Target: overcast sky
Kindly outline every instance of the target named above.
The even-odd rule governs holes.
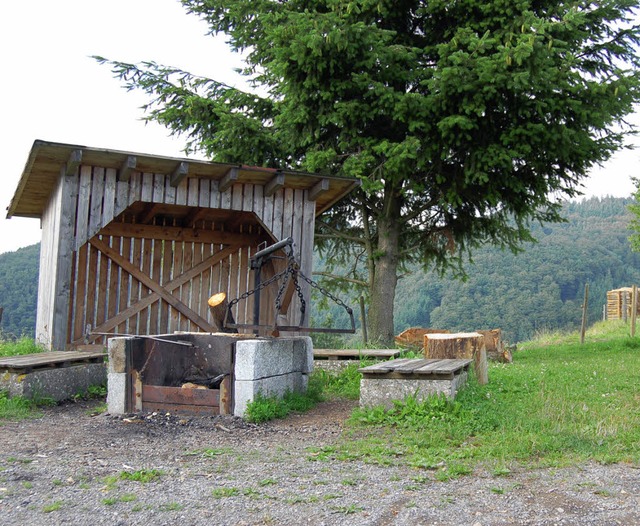
[[[5,1],[0,4],[0,55],[2,70],[0,86],[0,99],[2,103],[2,188],[0,192],[0,254],[41,241],[38,219],[13,218],[7,221],[5,212],[17,185],[32,145],[36,139],[95,147],[182,157],[183,141],[169,137],[164,127],[141,122],[142,113],[139,107],[147,101],[142,94],[125,91],[106,66],[101,66],[89,57],[95,55],[130,62],[151,60],[236,85],[241,82],[232,69],[242,63],[228,50],[223,38],[206,36],[207,26],[196,17],[187,15],[178,0],[33,0],[29,1]],[[623,152],[601,169],[597,170],[586,183],[586,195],[629,196],[634,190],[631,177],[638,173],[639,151]]]

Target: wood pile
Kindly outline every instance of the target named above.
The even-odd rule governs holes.
[[[407,350],[418,351],[422,351],[424,347],[424,338],[425,334],[437,334],[441,333],[445,334],[451,332],[447,330],[428,328],[412,327],[405,330],[395,337],[395,342],[397,346]]]
[[[490,330],[481,330],[475,331],[483,336],[488,359],[498,361],[504,363],[512,363],[513,360],[511,351],[503,344],[501,329],[494,329]]]

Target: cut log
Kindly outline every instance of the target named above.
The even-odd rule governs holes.
[[[492,330],[480,330],[476,331],[484,337],[487,354],[487,359],[498,361],[504,363],[512,363],[512,355],[509,349],[505,348],[502,337],[501,329],[494,329]]]
[[[209,297],[208,304],[212,319],[212,324],[215,328],[217,332],[238,333],[237,329],[230,329],[224,327],[225,315],[227,318],[227,322],[232,324],[236,323],[235,322],[230,311],[227,315],[228,307],[227,294],[224,292],[219,292]]]
[[[440,329],[412,327],[405,330],[395,337],[395,342],[397,346],[410,350],[419,351],[423,349],[424,341],[424,334],[435,334],[448,333],[451,331]]]
[[[475,373],[479,384],[483,385],[488,383],[487,357],[484,336],[476,332],[471,333],[435,334],[424,334],[424,340],[425,358],[429,359],[433,358],[446,359],[473,359]]]

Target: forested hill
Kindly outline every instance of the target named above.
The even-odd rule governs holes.
[[[579,202],[566,203],[564,210],[566,223],[534,227],[532,232],[538,243],[526,245],[524,252],[516,255],[494,248],[484,248],[474,253],[473,264],[467,265],[468,281],[462,282],[450,278],[442,279],[433,273],[417,271],[400,281],[396,301],[396,327],[398,331],[410,326],[444,328],[456,331],[502,328],[511,342],[528,339],[538,331],[550,329],[574,329],[579,327],[585,284],[589,282],[589,324],[601,319],[608,290],[640,283],[640,255],[631,251],[628,239],[631,215],[626,207],[633,200],[620,198],[592,198]]]
[[[441,278],[435,273],[416,270],[399,281],[395,311],[397,332],[411,326],[446,328],[457,332],[502,327],[508,340],[514,342],[530,338],[537,331],[551,329],[574,329],[579,326],[585,282],[590,284],[589,309],[589,323],[601,319],[607,290],[640,283],[640,255],[630,251],[628,225],[632,215],[625,208],[632,200],[620,198],[593,198],[579,202],[567,203],[565,209],[566,223],[534,227],[533,232],[538,242],[525,247],[525,251],[517,255],[494,248],[485,248],[475,252],[473,264],[467,266],[468,279],[465,283],[449,277]],[[6,333],[33,335],[35,330],[39,244],[10,253],[0,254],[0,307],[5,308],[0,330]],[[322,323],[323,313],[316,310],[316,323]]]
[[[0,254],[0,305],[3,309],[3,315],[0,324],[0,333],[20,336],[24,334],[33,337],[35,333],[38,275],[40,245],[36,244],[13,252]]]

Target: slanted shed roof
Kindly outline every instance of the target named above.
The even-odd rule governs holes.
[[[151,173],[172,175],[177,183],[185,177],[201,177],[216,180],[222,185],[237,183],[264,185],[266,189],[288,188],[308,190],[316,201],[316,216],[326,210],[360,184],[358,179],[324,176],[309,173],[194,160],[96,148],[35,140],[15,193],[7,210],[7,219],[13,216],[41,218],[63,166],[67,164],[69,172],[81,164],[118,169],[118,179],[129,177],[131,172]]]

